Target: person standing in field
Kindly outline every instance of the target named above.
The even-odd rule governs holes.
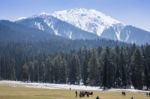
[[[76,98],[78,96],[78,92],[76,90],[75,92]]]

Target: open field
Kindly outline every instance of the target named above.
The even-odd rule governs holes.
[[[79,97],[76,98],[75,95],[75,90],[71,90],[71,91],[69,90],[57,89],[47,89],[33,88],[29,88],[22,86],[11,86],[8,84],[0,84],[0,99],[76,99],[80,99]],[[131,99],[132,95],[134,98],[135,99],[150,99],[150,97],[147,97],[145,93],[143,92],[127,92],[127,95],[126,96],[122,96],[121,92],[117,91],[94,91],[94,95],[89,97],[88,99],[94,99],[95,99],[97,95],[98,97],[99,95],[100,99]],[[80,98],[83,99],[87,99],[87,97],[83,98]],[[79,93],[79,90],[78,91]]]

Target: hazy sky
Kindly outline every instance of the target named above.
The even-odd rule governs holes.
[[[50,13],[56,10],[61,10],[75,8],[82,8],[95,9],[100,11],[126,24],[130,24],[141,28],[150,31],[150,0],[0,0],[0,20],[4,19],[13,20],[14,20],[20,17],[25,17],[41,13],[42,12],[46,12]]]

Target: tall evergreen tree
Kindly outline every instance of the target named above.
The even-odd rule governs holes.
[[[143,87],[143,64],[142,55],[139,49],[137,48],[134,53],[131,60],[131,64],[132,68],[131,66],[132,70],[132,83],[134,87],[138,89],[142,89]]]
[[[92,54],[89,60],[88,65],[88,69],[89,79],[88,77],[89,82],[88,80],[89,85],[99,85],[99,80],[100,82],[99,75],[100,77],[99,73],[100,71],[99,70],[100,66],[97,55],[96,50],[94,50],[93,49]]]
[[[70,60],[71,60],[69,64],[69,82],[72,84],[79,84],[80,83],[80,79],[81,77],[80,73],[81,69],[80,71],[80,66],[79,59],[77,55],[73,55]]]

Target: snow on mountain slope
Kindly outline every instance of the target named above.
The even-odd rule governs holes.
[[[124,24],[119,21],[108,16],[98,11],[92,9],[76,8],[74,9],[59,11],[57,11],[50,14],[46,13],[41,13],[40,15],[36,15],[31,17],[20,19],[22,20],[18,20],[15,22],[34,28],[40,29],[40,30],[55,34],[56,35],[70,39],[95,39],[100,37],[103,38],[114,40],[121,41],[129,43],[134,43],[141,44],[150,43],[150,32],[128,25]]]
[[[109,16],[107,16],[104,14],[98,11],[91,9],[78,8],[74,9],[61,11],[57,11],[52,14],[53,16],[58,18],[59,19],[67,22],[77,27],[89,32],[95,33],[99,36],[101,36],[101,35],[103,31],[111,26],[115,25],[116,24],[121,24],[121,22],[118,22],[120,21],[114,19]]]
[[[16,23],[23,24],[23,25],[38,29],[44,31],[54,34],[58,36],[59,36],[71,39],[94,39],[99,37],[95,34],[93,34],[87,31],[85,31],[68,23],[56,18],[57,17],[54,17],[50,15],[43,13],[45,14],[41,13],[43,14],[33,16],[25,19],[16,21]]]
[[[23,23],[22,21],[30,19],[30,21],[32,21],[34,20],[36,21],[33,22],[31,27],[37,28],[44,31],[51,30],[50,32],[52,31],[56,34],[54,35],[64,36],[70,39],[77,39],[78,35],[80,35],[79,32],[70,29],[68,32],[68,29],[65,29],[69,26],[65,27],[63,25],[63,21],[65,24],[67,23],[83,31],[86,31],[88,35],[90,32],[92,36],[93,35],[95,35],[95,36],[100,37],[103,33],[103,32],[111,27],[114,27],[115,31],[113,38],[111,36],[111,39],[116,40],[121,40],[120,36],[121,26],[123,27],[124,25],[120,22],[114,19],[109,16],[107,16],[104,14],[98,11],[92,9],[76,8],[74,9],[61,11],[57,11],[51,14],[46,13],[42,13],[38,15],[35,15],[31,17],[25,18],[22,19],[17,21],[17,22],[21,23],[19,22]],[[85,37],[83,37],[83,35],[79,37],[82,38],[87,39],[85,38],[92,38],[93,40],[93,36],[92,37],[88,37],[91,35]],[[39,20],[34,19],[37,19],[37,17],[45,21],[39,22]],[[62,21],[61,24],[62,24],[60,27],[60,22],[56,21],[57,20]],[[59,30],[58,27],[56,29],[56,24],[57,26],[59,25]],[[28,25],[31,25],[31,23],[28,23]],[[74,37],[74,34],[76,34],[76,37]],[[62,30],[62,25],[63,27],[63,29]],[[106,37],[105,37],[105,38],[109,39]],[[60,30],[62,31],[59,31]]]

